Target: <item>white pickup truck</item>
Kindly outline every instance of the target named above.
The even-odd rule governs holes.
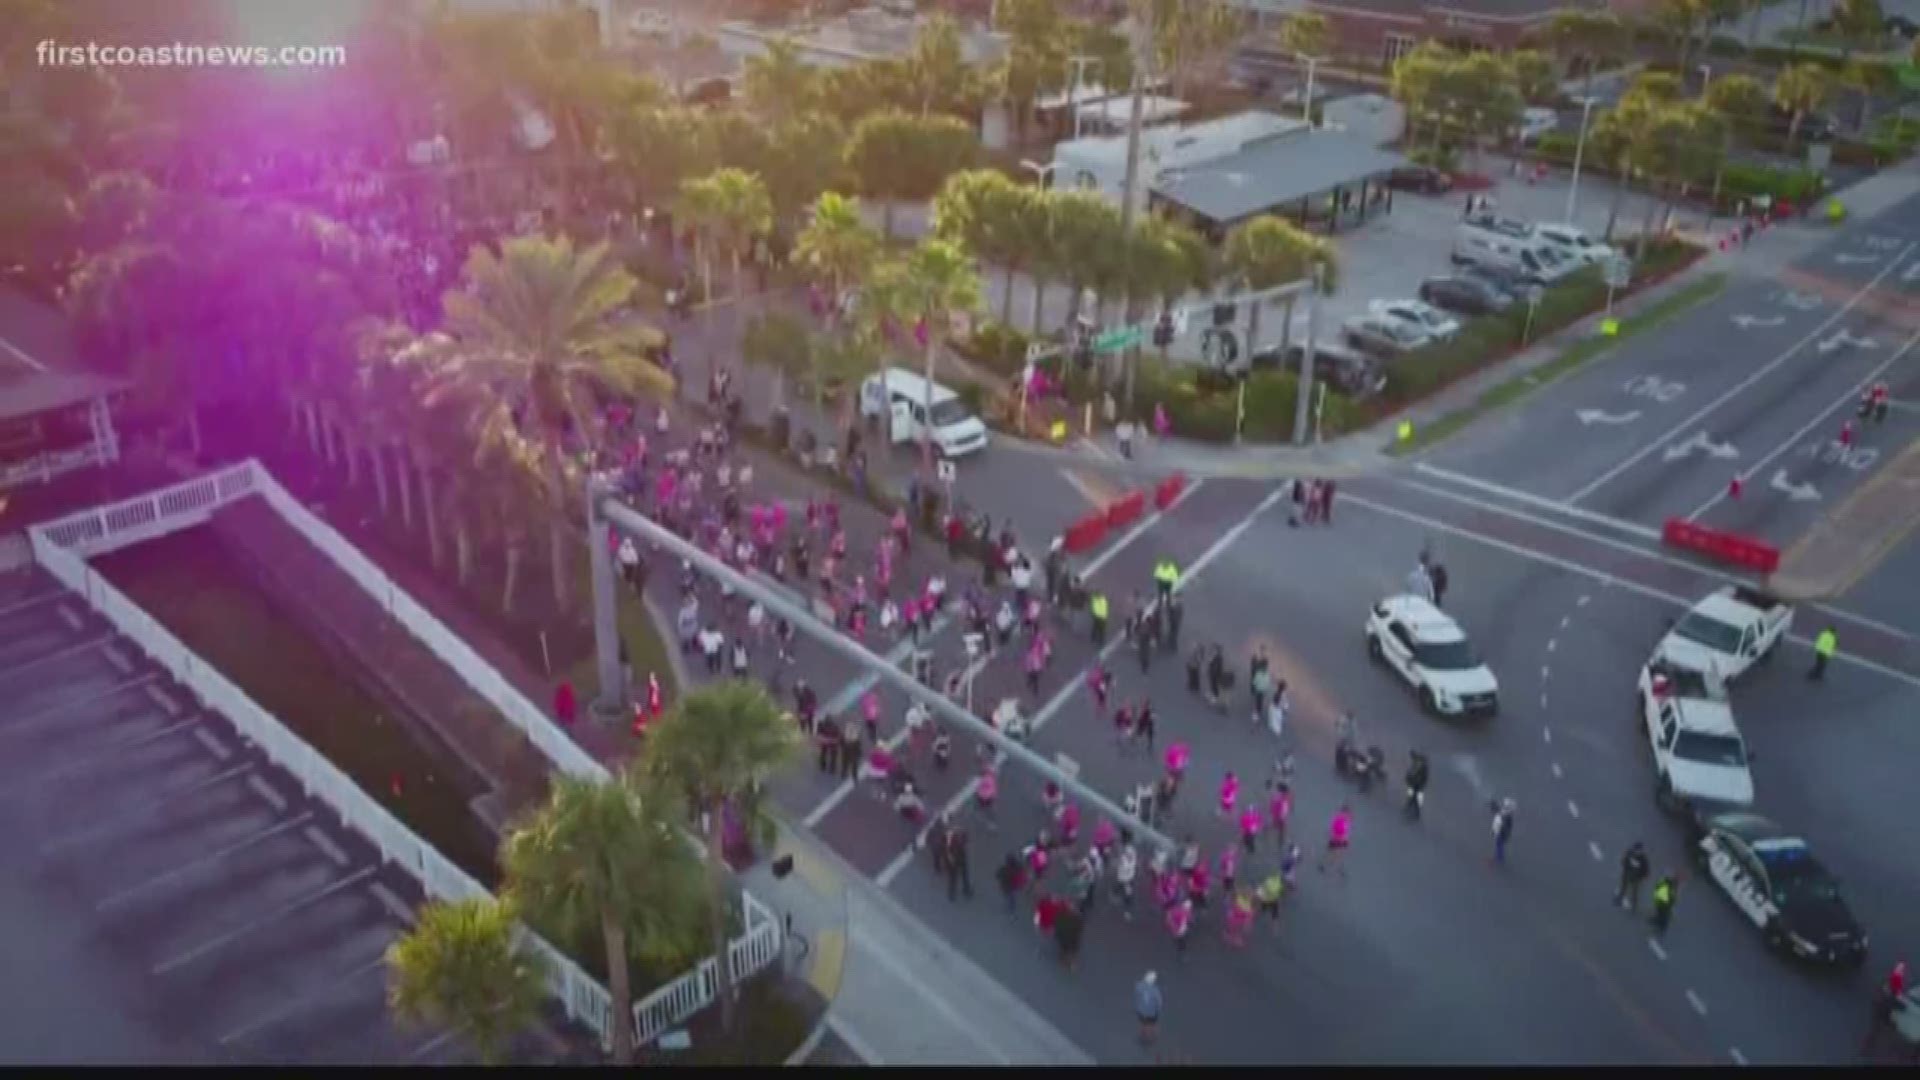
[[[1676,621],[1655,649],[1655,657],[1698,671],[1709,673],[1729,683],[1758,661],[1766,659],[1792,626],[1793,610],[1787,603],[1750,588],[1728,585],[1706,596]]]
[[[1655,793],[1657,801],[1668,811],[1696,813],[1751,805],[1754,794],[1747,752],[1722,685],[1710,674],[1655,657],[1641,671],[1638,683],[1639,709],[1655,763]]]

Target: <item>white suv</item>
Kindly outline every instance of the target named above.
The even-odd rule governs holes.
[[[1496,715],[1498,710],[1498,684],[1493,674],[1477,656],[1459,625],[1430,601],[1412,594],[1385,598],[1372,607],[1364,629],[1369,655],[1395,671],[1414,689],[1424,710],[1443,716]]]
[[[1404,299],[1400,300],[1376,300],[1369,302],[1369,313],[1406,323],[1435,341],[1448,340],[1459,333],[1462,324],[1453,315],[1421,300]]]
[[[1754,795],[1747,751],[1720,680],[1695,669],[1656,658],[1642,668],[1637,686],[1640,710],[1655,762],[1657,802],[1670,811],[1695,813],[1716,808],[1739,808],[1751,805]]]
[[[1560,254],[1584,264],[1591,265],[1600,264],[1614,257],[1616,252],[1610,245],[1593,239],[1578,227],[1562,224],[1541,224],[1534,227],[1534,236]]]

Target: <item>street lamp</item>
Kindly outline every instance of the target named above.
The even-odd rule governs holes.
[[[1020,163],[1023,169],[1031,171],[1035,176],[1037,186],[1046,187],[1049,177],[1060,167],[1058,162],[1043,164],[1023,159]]]
[[[1703,80],[1700,94],[1704,97],[1711,84],[1711,80],[1713,76],[1713,70],[1710,64],[1700,64],[1697,69],[1703,74]]]
[[[1311,128],[1315,75],[1315,69],[1321,58],[1300,54],[1298,58],[1307,64],[1307,76],[1304,90],[1303,107],[1303,118]]]
[[[1582,115],[1578,136],[1565,217],[1566,224],[1574,225],[1578,190],[1585,140],[1588,134],[1590,114],[1597,97],[1588,96],[1581,99],[1582,105]]]

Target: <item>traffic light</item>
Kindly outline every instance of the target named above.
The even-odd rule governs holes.
[[[1234,321],[1237,313],[1237,305],[1233,302],[1229,301],[1214,304],[1212,314],[1212,321],[1214,326],[1219,327],[1231,326]]]
[[[1154,326],[1152,339],[1155,346],[1164,349],[1171,345],[1175,336],[1173,320],[1170,312],[1163,312]]]

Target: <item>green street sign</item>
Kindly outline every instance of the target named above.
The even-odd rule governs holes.
[[[1092,348],[1095,353],[1102,354],[1117,352],[1140,344],[1144,339],[1144,327],[1133,326],[1114,329],[1101,334],[1092,342]]]

